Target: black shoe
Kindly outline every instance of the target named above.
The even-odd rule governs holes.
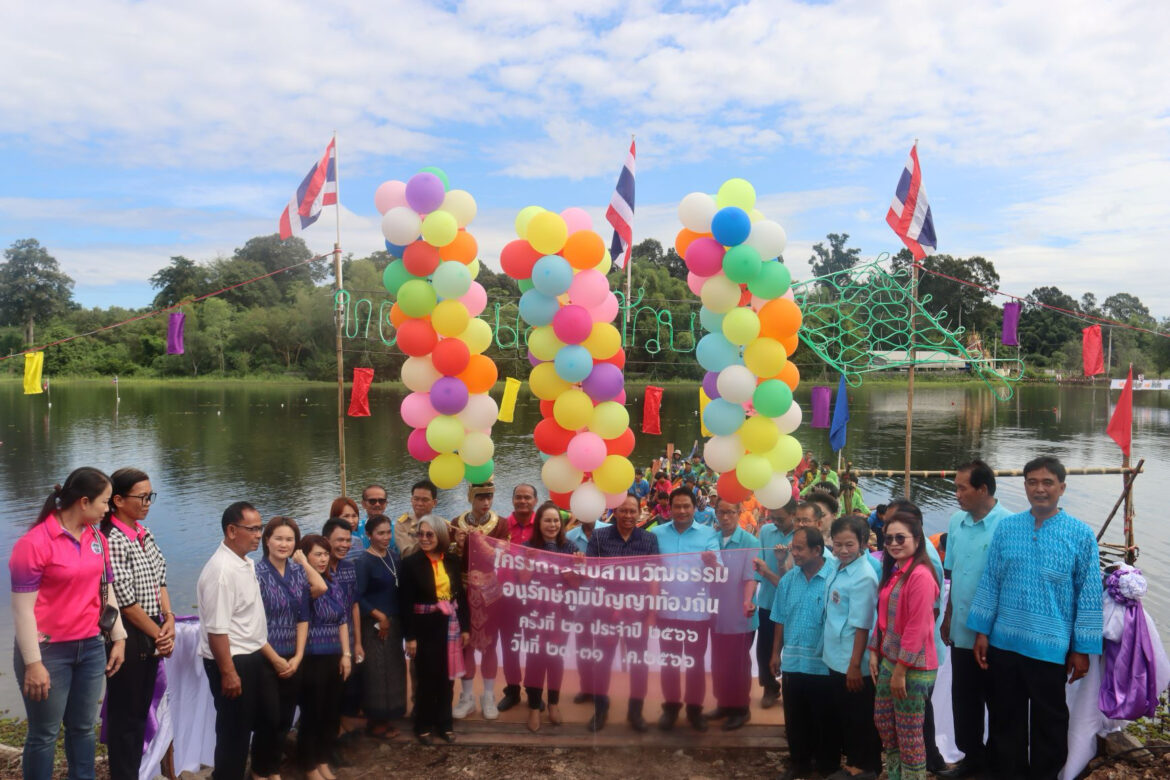
[[[707,720],[720,720],[727,718],[733,714],[731,710],[720,706],[709,712],[703,714]]]
[[[935,753],[934,755],[928,755],[927,760],[927,771],[934,774],[947,770],[947,765],[945,761],[939,753]]]
[[[419,743],[425,746],[430,746],[434,744],[433,736],[429,733],[415,735]]]
[[[340,768],[352,767],[352,762],[345,760],[340,750],[334,749],[330,754],[328,758],[328,762],[330,766]]]
[[[661,715],[657,722],[658,728],[664,731],[668,731],[672,730],[678,719],[681,706],[676,704],[665,704]]]
[[[573,699],[573,704],[581,704],[593,701],[594,698],[592,694],[582,692],[575,695]]]
[[[952,767],[934,772],[937,776],[945,778],[959,779],[973,776],[979,773],[983,770],[983,763],[966,757]]]
[[[592,733],[600,732],[605,727],[607,720],[607,711],[603,710],[595,710],[594,714],[587,723],[587,730]]]
[[[686,719],[693,729],[699,732],[706,732],[708,728],[707,718],[703,715],[701,706],[687,706]]]
[[[456,737],[454,732],[450,731],[444,731],[439,733],[439,738],[448,744],[452,744],[456,741]]]
[[[520,703],[520,695],[519,686],[505,686],[504,695],[497,705],[497,709],[501,712],[507,711]]]
[[[732,731],[740,728],[747,724],[750,720],[750,712],[746,709],[742,709],[729,716],[722,726],[722,730],[727,731]]]
[[[631,700],[628,707],[627,720],[633,730],[639,733],[644,733],[649,730],[649,726],[642,713],[642,700]]]
[[[760,705],[762,709],[768,709],[774,706],[779,699],[780,694],[779,690],[765,690]]]

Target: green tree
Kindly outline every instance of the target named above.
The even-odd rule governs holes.
[[[159,291],[151,304],[156,308],[170,307],[186,298],[202,295],[210,291],[210,273],[208,268],[183,256],[171,256],[169,265],[158,271],[150,277],[151,287]]]
[[[923,271],[919,274],[918,291],[920,301],[931,296],[924,308],[937,317],[941,312],[943,325],[953,332],[962,327],[969,331],[980,331],[996,327],[998,309],[992,302],[992,294],[980,288],[998,289],[1000,278],[992,262],[982,257],[958,258],[942,254],[927,256],[921,263]],[[908,249],[903,249],[894,256],[892,264],[895,269],[910,268],[912,256]]]
[[[814,276],[821,277],[841,272],[846,272],[855,267],[860,261],[860,249],[855,247],[846,248],[849,235],[845,233],[831,233],[826,236],[829,243],[827,248],[823,242],[819,242],[813,246],[813,252],[808,261]],[[826,290],[833,289],[830,282],[817,282]],[[846,273],[844,280],[840,275],[836,280],[838,285],[842,283],[849,277]]]
[[[275,234],[248,239],[244,246],[235,250],[234,259],[255,265],[261,269],[260,273],[266,273],[296,265],[288,270],[270,277],[283,299],[291,301],[295,296],[294,289],[298,282],[309,286],[326,279],[332,268],[332,258],[328,257],[312,263],[297,265],[313,257],[304,241],[298,237],[283,241]]]
[[[200,330],[207,340],[218,360],[220,372],[224,372],[226,368],[225,354],[232,329],[233,313],[231,306],[220,297],[212,297],[200,303]]]
[[[22,326],[26,345],[32,345],[35,340],[35,328],[37,320],[46,320],[69,309],[72,304],[73,279],[61,271],[57,261],[35,238],[16,240],[4,253],[5,261],[0,267],[0,323]]]
[[[1029,355],[1047,362],[1072,339],[1079,337],[1083,323],[1065,313],[1035,305],[1043,304],[1079,314],[1079,306],[1075,299],[1054,286],[1046,286],[1034,289],[1027,298],[1020,318],[1019,335],[1021,349]]]

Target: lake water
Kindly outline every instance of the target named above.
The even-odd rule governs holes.
[[[23,396],[19,382],[0,382],[0,544],[7,552],[33,520],[47,493],[75,467],[91,464],[109,472],[130,465],[147,471],[159,496],[147,520],[168,560],[170,593],[177,613],[194,613],[194,587],[201,568],[220,540],[220,514],[232,501],[249,500],[267,517],[276,514],[294,515],[304,528],[319,528],[339,491],[335,389],[323,386],[252,384],[121,385],[119,403],[111,382],[56,383],[50,396]],[[913,469],[946,469],[977,455],[998,468],[1019,468],[1036,453],[1056,454],[1068,467],[1119,466],[1121,454],[1104,432],[1117,394],[1103,388],[1023,386],[1012,400],[1000,403],[983,385],[943,386],[920,383],[916,390]],[[1146,472],[1135,482],[1136,537],[1142,551],[1138,563],[1151,582],[1145,605],[1161,626],[1170,618],[1170,533],[1158,507],[1162,481],[1170,476],[1170,393],[1135,393],[1134,460],[1146,458]],[[371,392],[371,417],[346,420],[349,494],[359,496],[363,486],[376,481],[388,487],[393,517],[409,509],[409,485],[426,475],[425,467],[406,456],[406,427],[396,414],[401,391],[375,386]],[[857,468],[902,469],[904,448],[905,387],[875,384],[850,390],[851,421],[846,452]],[[495,426],[497,510],[510,512],[510,487],[520,482],[539,482],[540,459],[530,439],[540,414],[535,400],[522,394],[513,423]],[[647,464],[670,440],[686,451],[699,436],[696,388],[668,387],[662,401],[662,436],[638,435],[635,463]],[[1121,476],[1070,476],[1063,507],[1097,530],[1120,494]],[[956,506],[949,480],[915,480],[912,497],[923,507],[929,534],[943,529]],[[19,713],[22,705],[11,677],[12,622],[7,599],[0,608],[0,672],[8,681],[0,685],[0,705]],[[827,431],[809,429],[808,386],[797,392],[807,423],[795,434],[813,453],[829,455]],[[901,494],[902,479],[862,479],[864,498],[872,505]],[[998,496],[1011,509],[1026,508],[1021,478],[1001,478]],[[437,510],[446,517],[467,507],[463,487],[442,492]],[[629,408],[635,431],[641,424],[641,390],[632,389]],[[1120,512],[1105,540],[1122,542]]]

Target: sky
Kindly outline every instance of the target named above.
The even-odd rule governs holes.
[[[953,3],[887,0],[702,2],[653,0],[402,2],[267,0],[42,1],[6,4],[0,34],[0,151],[11,173],[0,185],[0,245],[36,237],[76,281],[75,298],[85,306],[146,306],[154,296],[147,279],[179,254],[202,262],[229,255],[253,236],[275,233],[280,212],[335,131],[338,139],[342,249],[360,257],[384,246],[372,197],[379,183],[434,165],[475,197],[480,211],[470,228],[492,268],[521,207],[585,207],[608,243],[612,231],[602,218],[633,134],[638,143],[635,236],[673,245],[679,199],[738,175],[754,183],[763,215],[783,224],[790,240],[784,256],[797,279],[808,278],[810,247],[831,232],[845,233],[866,259],[901,248],[884,218],[910,148],[916,138],[941,252],[962,257],[981,255],[995,262],[1003,290],[1019,295],[1053,284],[1075,297],[1132,292],[1158,317],[1170,316],[1170,281],[1162,254],[1170,240],[1170,3],[1053,0]],[[328,212],[303,235],[314,252],[328,252],[334,240],[334,215]]]

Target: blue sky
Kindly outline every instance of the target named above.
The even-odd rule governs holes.
[[[76,296],[84,305],[144,306],[153,296],[146,279],[178,253],[202,261],[229,255],[252,236],[274,232],[283,205],[336,129],[339,137],[343,248],[360,256],[382,246],[372,194],[379,183],[435,164],[477,199],[480,213],[471,228],[489,265],[511,237],[514,214],[525,205],[586,208],[608,240],[602,219],[632,132],[638,137],[636,240],[653,236],[669,246],[678,227],[676,204],[688,191],[713,191],[732,175],[753,181],[765,215],[783,224],[790,238],[785,257],[799,279],[807,276],[810,247],[830,232],[847,232],[866,258],[900,248],[883,219],[909,148],[916,137],[942,253],[991,258],[1007,291],[1022,294],[1051,283],[1073,295],[1135,292],[1158,317],[1170,316],[1170,281],[1162,255],[1170,241],[1170,60],[1170,4],[1143,2],[936,3],[886,0],[726,2],[468,0],[440,3],[272,0],[191,3],[45,0],[8,5],[0,38],[0,61],[9,77],[0,95],[0,149],[11,172],[0,186],[0,245],[36,236],[77,281]],[[313,250],[328,251],[334,238],[330,214],[304,235]]]

